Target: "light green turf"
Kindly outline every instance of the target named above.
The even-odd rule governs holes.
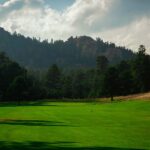
[[[52,103],[48,102],[43,104],[37,104],[37,106],[29,105],[18,106],[5,104],[6,105],[0,105],[0,141],[9,142],[19,142],[23,143],[28,142],[49,142],[54,143],[59,142],[68,146],[75,147],[104,147],[137,148],[150,149],[150,101],[128,101],[126,102],[118,102],[105,104],[95,103]]]

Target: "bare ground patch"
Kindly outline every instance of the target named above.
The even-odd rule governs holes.
[[[146,93],[135,94],[126,96],[120,96],[116,97],[116,99],[125,100],[150,100],[150,92]]]

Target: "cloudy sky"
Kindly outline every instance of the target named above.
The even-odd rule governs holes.
[[[105,41],[109,41],[114,42],[118,45],[125,46],[134,50],[136,50],[140,44],[144,44],[147,48],[147,50],[150,54],[150,0],[0,0],[0,26],[11,32],[16,31],[26,36],[37,37],[41,37],[41,39],[61,39],[65,40],[71,36],[77,36],[86,35],[94,37],[92,38],[101,37]]]

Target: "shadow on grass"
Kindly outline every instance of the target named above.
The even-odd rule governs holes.
[[[0,107],[15,107],[22,106],[20,107],[27,106],[59,106],[61,105],[50,104],[46,104],[48,103],[41,101],[43,102],[40,101],[36,101],[38,102],[23,102],[19,104],[20,103],[14,102],[2,102],[0,103]]]
[[[62,122],[52,121],[38,120],[20,120],[6,119],[0,119],[0,124],[7,125],[16,125],[31,126],[69,126],[71,125],[67,125]]]
[[[0,144],[0,150],[142,150],[142,149],[126,148],[109,147],[78,147],[72,146],[76,143],[72,142],[56,142],[52,143],[42,142],[28,142],[24,143],[14,142],[7,142],[1,141]]]

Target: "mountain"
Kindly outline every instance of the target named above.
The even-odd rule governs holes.
[[[20,34],[17,34],[16,32],[12,34],[6,31],[2,28],[0,28],[0,51],[1,51],[5,52],[8,56],[22,65],[28,68],[40,69],[44,69],[55,63],[62,67],[67,68],[69,68],[94,67],[96,62],[96,57],[99,56],[103,55],[107,57],[110,63],[114,64],[119,62],[122,60],[126,60],[131,59],[134,55],[134,53],[130,50],[124,47],[119,47],[114,44],[115,43],[104,42],[99,37],[95,40],[90,37],[85,36],[77,37],[70,37],[67,41],[63,41],[61,40],[48,42],[48,40],[41,41],[36,39],[37,38],[32,38],[26,37]]]

